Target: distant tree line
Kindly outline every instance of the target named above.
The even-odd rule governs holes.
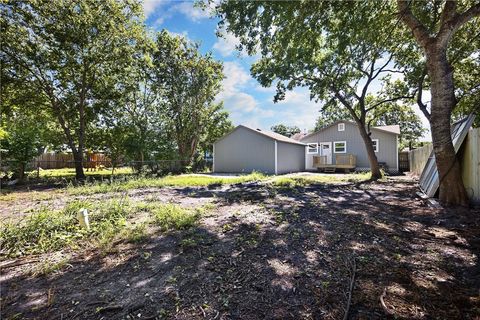
[[[2,12],[0,19],[2,37],[1,54],[1,121],[0,140],[3,159],[9,162],[19,178],[23,177],[26,164],[46,146],[56,150],[69,149],[75,160],[76,178],[82,181],[85,177],[83,166],[86,150],[99,150],[105,152],[114,164],[120,161],[134,161],[140,171],[145,162],[163,159],[178,159],[182,169],[195,165],[216,139],[231,129],[232,124],[222,104],[214,101],[224,77],[222,63],[213,59],[211,54],[201,54],[198,45],[164,30],[155,34],[145,28],[141,1],[113,0],[98,1],[94,0],[64,1],[56,0],[20,1],[8,1],[0,5]]]

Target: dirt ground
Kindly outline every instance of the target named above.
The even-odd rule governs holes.
[[[418,190],[415,181],[405,178],[390,178],[385,182],[356,184],[312,185],[302,188],[282,189],[267,187],[262,183],[248,183],[215,189],[203,188],[172,188],[133,190],[128,193],[131,199],[150,198],[194,207],[209,203],[215,204],[215,208],[207,212],[194,230],[152,234],[148,241],[138,244],[117,243],[115,251],[106,255],[94,250],[55,253],[69,257],[68,263],[59,271],[45,276],[33,276],[26,270],[47,259],[48,255],[1,262],[1,319],[299,319],[343,319],[346,313],[349,319],[480,319],[480,209],[431,209],[414,194]],[[61,198],[16,203],[18,211],[43,201],[56,201],[60,206]],[[96,197],[110,197],[105,193]],[[1,211],[10,209],[4,205]]]

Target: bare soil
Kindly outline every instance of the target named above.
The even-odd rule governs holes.
[[[304,188],[276,189],[255,182],[216,189],[200,188],[170,188],[129,191],[129,198],[173,201],[187,206],[197,206],[210,202],[216,206],[204,215],[197,227],[189,231],[165,233],[154,232],[146,242],[138,244],[116,243],[114,251],[107,254],[91,249],[58,253],[1,262],[1,319],[318,319],[343,319],[346,313],[349,319],[480,319],[480,210],[459,208],[433,209],[416,197],[417,185],[412,179],[389,178],[386,182],[357,184],[313,185]],[[32,276],[28,269],[56,255],[66,256],[70,261],[60,270],[45,276]]]

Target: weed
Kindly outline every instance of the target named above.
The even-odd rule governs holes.
[[[102,246],[108,246],[121,228],[126,225],[126,219],[131,212],[131,206],[126,199],[115,199],[102,203],[96,204],[82,200],[76,200],[67,204],[63,210],[54,210],[44,207],[33,213],[23,223],[8,223],[0,227],[0,251],[9,257],[21,256],[27,254],[34,254],[54,251],[68,246],[77,247],[80,240],[86,238],[94,238]],[[90,230],[82,229],[77,221],[76,214],[82,207],[90,211]]]
[[[122,238],[126,238],[127,242],[134,243],[138,243],[143,242],[148,238],[147,231],[147,225],[144,221],[144,223],[140,223],[135,225],[132,227],[127,227],[124,231],[122,235]]]
[[[156,207],[152,211],[153,217],[156,224],[163,230],[185,230],[190,228],[194,226],[199,216],[199,213],[191,210],[185,209],[177,205],[171,204],[167,204]]]
[[[55,261],[45,260],[36,266],[30,271],[33,277],[41,276],[45,276],[59,271],[65,267],[68,263],[69,259],[67,258],[62,258],[61,260]]]

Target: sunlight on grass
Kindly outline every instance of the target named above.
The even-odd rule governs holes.
[[[199,217],[199,212],[195,210],[185,209],[177,205],[173,204],[164,204],[159,206],[152,210],[152,214],[155,222],[162,230],[169,230],[173,229],[178,230],[183,230],[188,229],[194,226],[196,222]]]
[[[293,177],[285,177],[279,176],[272,179],[271,182],[274,186],[282,188],[288,188],[303,187],[312,184],[326,184],[333,183],[331,184],[346,182],[360,182],[364,181],[369,180],[371,176],[370,172],[363,173],[358,173],[338,175],[334,175],[324,174]]]
[[[79,240],[86,238],[94,240],[111,240],[125,224],[125,220],[132,212],[133,207],[127,199],[114,199],[103,202],[91,202],[84,200],[75,200],[69,203],[61,210],[54,210],[44,207],[31,215],[24,221],[15,223],[8,222],[0,225],[0,254],[11,257],[48,252],[58,250],[64,247],[75,247],[79,245]],[[80,227],[76,216],[81,207],[90,210],[90,229],[88,230]]]
[[[64,168],[62,169],[43,169],[39,171],[39,178],[75,178],[75,168]],[[111,176],[111,168],[104,168],[104,169],[93,171],[88,171],[84,170],[85,176],[98,176],[96,177],[104,176],[106,177]],[[115,169],[114,175],[129,175],[135,172],[129,167],[121,167]],[[33,177],[37,177],[37,171],[32,171],[28,174]]]
[[[233,184],[252,181],[258,181],[266,179],[268,177],[258,172],[255,172],[250,174],[228,177],[220,177],[204,175],[187,174],[183,175],[175,175],[158,178],[133,178],[122,181],[115,181],[111,183],[107,182],[99,182],[88,184],[81,186],[74,186],[72,185],[67,188],[68,194],[79,195],[85,195],[98,193],[117,192],[135,189],[154,187],[164,187],[168,186],[181,187],[192,187],[218,185],[229,184]]]

